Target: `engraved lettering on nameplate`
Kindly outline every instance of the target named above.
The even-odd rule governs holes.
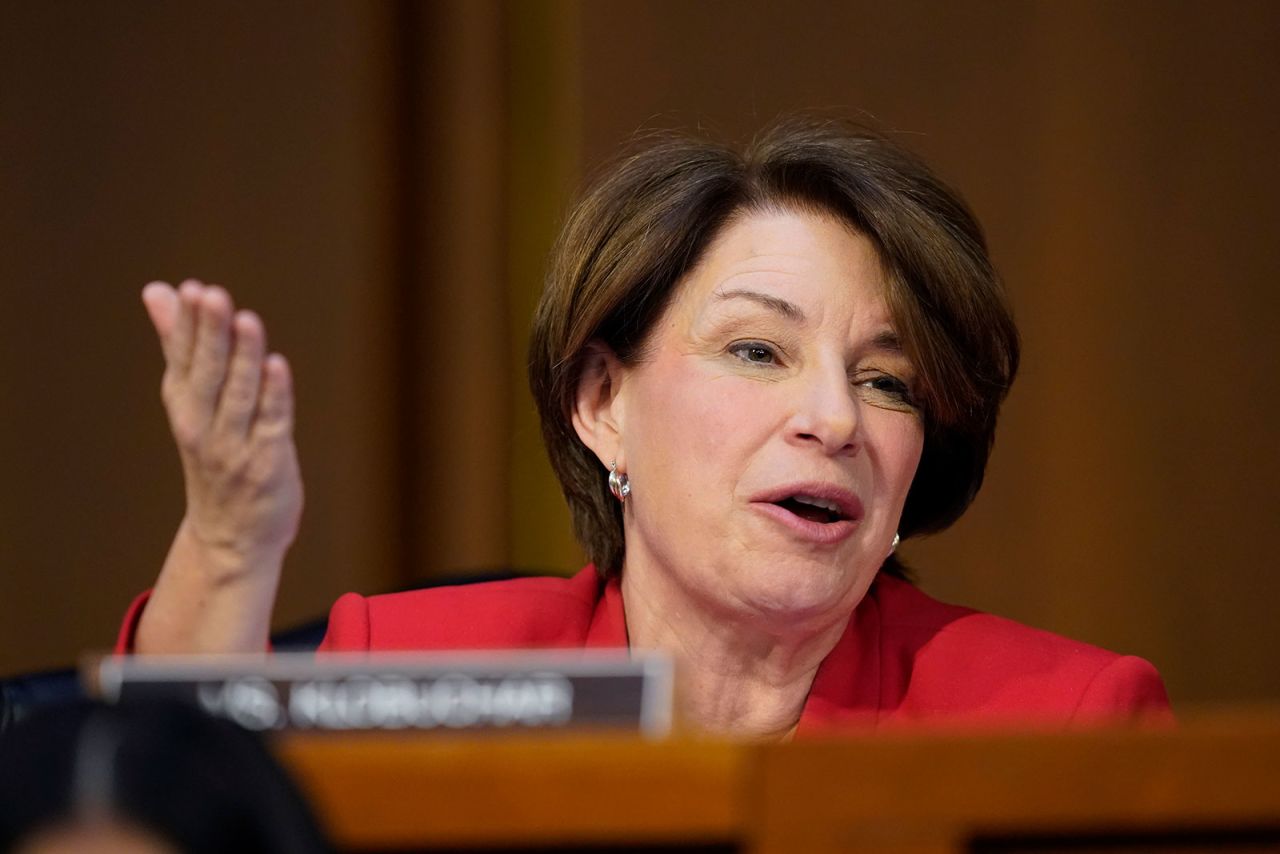
[[[345,655],[278,654],[263,656],[175,657],[108,657],[96,662],[91,680],[104,700],[121,701],[149,697],[179,697],[252,730],[473,730],[477,729],[624,728],[659,736],[670,730],[672,702],[672,662],[659,654],[633,654],[623,651]]]

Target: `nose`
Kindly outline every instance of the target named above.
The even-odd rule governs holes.
[[[830,455],[851,454],[857,451],[859,418],[858,403],[843,364],[811,369],[797,388],[797,402],[789,426],[789,440],[794,443],[817,448]]]

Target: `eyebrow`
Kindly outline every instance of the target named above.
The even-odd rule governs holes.
[[[741,289],[718,291],[715,295],[718,300],[726,300],[738,298],[755,302],[788,319],[802,324],[806,322],[806,317],[802,309],[792,302],[756,291]],[[905,353],[902,343],[896,331],[891,328],[885,328],[874,336],[870,342],[870,349],[897,354]]]
[[[871,348],[877,350],[900,354],[904,352],[901,340],[895,331],[891,329],[885,329],[874,336],[871,341]]]
[[[727,300],[737,298],[746,299],[759,304],[789,320],[803,324],[806,320],[806,316],[800,307],[789,301],[752,290],[735,289],[726,291],[718,291],[715,295],[718,300]]]

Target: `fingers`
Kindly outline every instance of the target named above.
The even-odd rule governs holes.
[[[215,417],[215,427],[242,436],[249,431],[257,406],[264,371],[265,331],[261,321],[255,313],[248,311],[235,312],[232,323],[233,350]]]
[[[231,321],[233,309],[230,297],[221,287],[209,286],[198,295],[194,308],[199,316],[193,319],[195,339],[191,346],[191,357],[187,375],[190,399],[200,412],[212,419],[226,378],[231,347]],[[175,340],[175,350],[183,343]]]
[[[293,386],[290,368],[286,359],[278,353],[272,353],[265,361],[257,414],[253,429],[261,438],[268,439],[291,434],[293,421]]]
[[[169,372],[177,378],[183,378],[189,370],[197,328],[197,318],[202,297],[206,289],[198,280],[185,280],[176,290],[163,281],[150,282],[142,290],[142,300],[161,344]]]
[[[170,346],[172,333],[179,311],[179,299],[176,291],[165,282],[151,282],[142,289],[142,300],[164,350],[166,361],[172,361]]]
[[[166,351],[169,356],[169,366],[177,376],[184,377],[189,370],[197,328],[197,318],[200,302],[205,289],[198,281],[189,279],[179,286],[177,293],[178,313],[171,331],[170,341]]]
[[[277,353],[267,356],[265,327],[256,313],[236,309],[224,288],[187,279],[176,290],[164,282],[152,282],[143,289],[142,300],[163,347],[167,365],[164,387],[172,424],[180,446],[193,451],[207,434],[245,437],[252,433],[263,439],[292,433],[293,407],[292,377],[287,361]]]

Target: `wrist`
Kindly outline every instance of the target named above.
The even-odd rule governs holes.
[[[260,543],[248,544],[231,539],[212,536],[204,532],[188,518],[183,517],[175,541],[175,549],[184,553],[188,559],[183,561],[201,568],[208,579],[220,585],[250,582],[270,582],[273,586],[278,578],[289,543]]]

